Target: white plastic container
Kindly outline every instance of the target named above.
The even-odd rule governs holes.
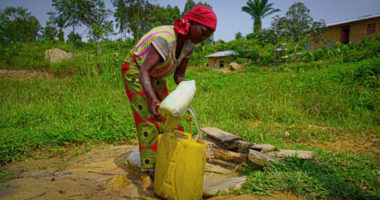
[[[191,80],[189,81],[183,81],[178,85],[176,89],[169,94],[160,104],[158,109],[158,113],[165,119],[165,122],[159,122],[159,126],[163,129],[164,133],[168,133],[173,131],[177,126],[183,116],[188,109],[192,100],[194,97],[196,91],[195,80]]]

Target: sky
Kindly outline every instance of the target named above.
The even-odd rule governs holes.
[[[327,24],[358,17],[371,14],[380,13],[380,0],[269,0],[269,2],[274,3],[273,7],[282,10],[263,19],[262,20],[262,28],[269,28],[271,24],[272,19],[275,15],[284,16],[289,7],[296,2],[303,2],[310,11],[310,16],[316,21],[323,19]],[[241,11],[241,8],[246,5],[247,0],[201,0],[201,2],[206,2],[211,5],[218,18],[217,28],[214,35],[214,40],[219,40],[230,41],[235,39],[235,34],[239,32],[243,34],[243,36],[253,31],[253,20],[249,14]],[[0,10],[2,10],[9,6],[24,7],[36,17],[40,22],[41,26],[45,26],[45,24],[48,19],[46,12],[53,10],[51,0],[0,0]],[[165,6],[169,4],[173,6],[177,5],[181,11],[183,10],[186,2],[186,0],[155,0],[155,3]],[[104,0],[107,8],[114,10],[111,0]],[[79,32],[83,38],[87,37],[85,28],[78,28]],[[119,34],[111,37],[110,39],[116,39],[122,36]],[[66,36],[70,31],[70,29],[65,30]],[[194,0],[194,2],[198,2],[198,0]]]

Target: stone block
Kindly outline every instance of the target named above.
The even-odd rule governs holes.
[[[202,132],[203,131],[208,135],[213,138],[221,142],[226,143],[230,143],[236,140],[240,140],[241,138],[241,137],[225,131],[219,129],[214,127],[204,127],[206,128],[201,128]]]
[[[272,162],[275,160],[269,156],[266,155],[260,152],[251,149],[249,150],[248,159],[248,165],[255,167],[262,168],[266,165],[267,165],[271,166],[271,162]]]

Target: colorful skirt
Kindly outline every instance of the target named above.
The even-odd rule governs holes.
[[[141,84],[139,76],[140,68],[135,59],[133,54],[130,54],[123,64],[121,69],[122,71],[124,82],[126,92],[131,105],[133,115],[136,127],[139,144],[140,157],[141,161],[141,169],[154,169],[156,160],[157,142],[160,131],[158,123],[152,119],[152,115],[150,111],[150,107],[151,103],[144,90]],[[161,102],[168,94],[168,90],[166,84],[166,80],[158,78],[151,77],[152,86],[156,94]],[[183,131],[183,126],[178,128]]]

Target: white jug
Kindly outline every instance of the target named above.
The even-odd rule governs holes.
[[[165,122],[159,122],[159,126],[163,129],[164,133],[168,133],[173,131],[177,126],[183,116],[188,109],[196,91],[195,80],[191,80],[189,81],[183,81],[178,85],[176,89],[169,94],[160,104],[158,109],[158,113],[164,118]]]

